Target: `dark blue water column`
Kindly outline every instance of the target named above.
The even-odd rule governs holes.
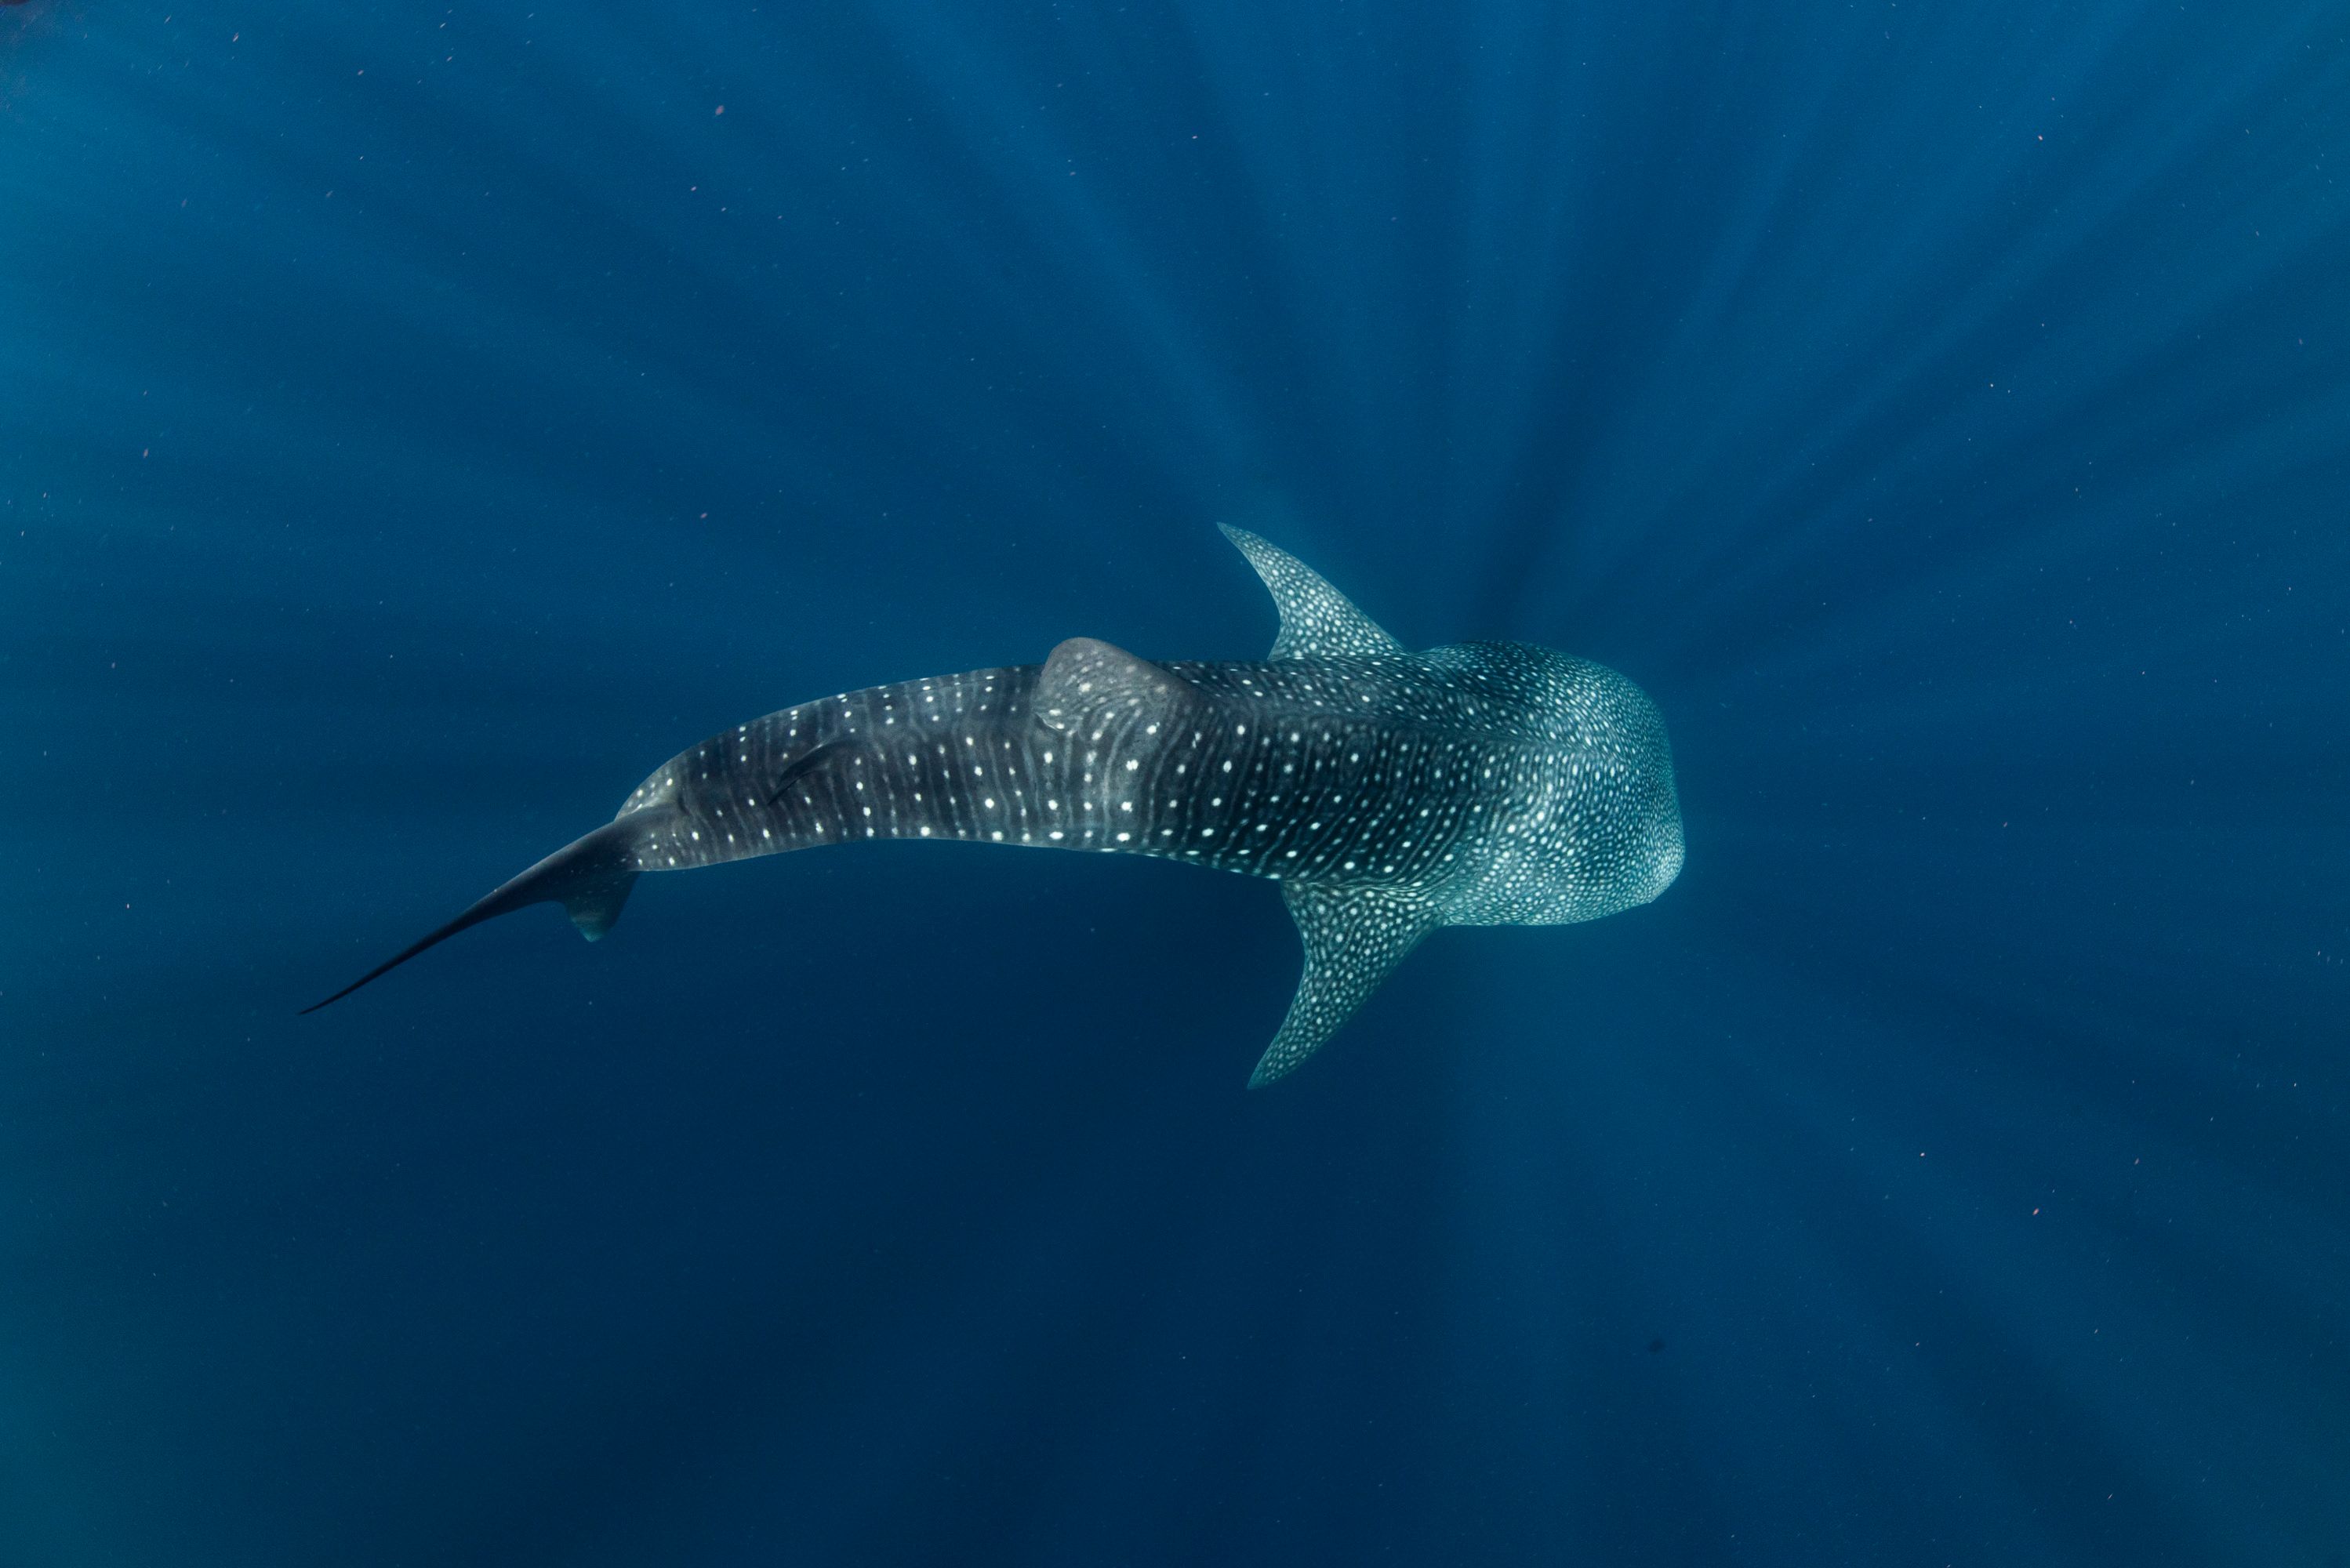
[[[2350,643],[2345,40],[2330,7],[1226,5],[351,9],[28,1],[0,26],[0,1560],[30,1562],[2330,1563],[2347,1554],[2345,759]],[[313,1019],[308,1003],[610,812],[662,758],[760,711],[871,681],[1034,659],[1076,633],[1159,657],[1260,657],[1273,616],[1212,522],[1255,526],[1323,570],[1408,643],[1523,638],[1607,661],[1645,686],[1673,728],[1689,868],[1657,905],[1582,929],[1440,932],[1309,1069],[1264,1095],[1240,1088],[1295,982],[1296,941],[1270,888],[1176,867],[899,844],[650,879],[597,949],[546,910],[486,927]]]

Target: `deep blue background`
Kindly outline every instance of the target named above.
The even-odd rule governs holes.
[[[2350,46],[2339,5],[1274,4],[378,6],[37,0],[0,14],[0,1552],[13,1563],[2334,1563],[2350,1561]],[[1674,729],[1690,862],[1660,903],[1587,928],[1440,935],[1309,1071],[1265,1094],[1241,1088],[1294,983],[1298,950],[1270,888],[1165,865],[905,844],[650,879],[598,949],[544,910],[482,929],[320,1016],[305,1004],[593,823],[660,761],[724,724],[842,687],[1037,657],[1078,632],[1164,657],[1257,657],[1274,618],[1216,519],[1272,534],[1410,643],[1515,636],[1607,660],[1651,691]]]

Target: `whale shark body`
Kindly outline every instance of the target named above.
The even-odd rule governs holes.
[[[1655,899],[1683,864],[1682,829],[1666,730],[1653,704],[1635,684],[1604,666],[1527,644],[1475,641],[1410,653],[1315,574],[1253,533],[1225,527],[1275,598],[1281,630],[1263,662],[1149,661],[1091,638],[1062,642],[1043,664],[984,670],[852,691],[754,719],[672,758],[631,792],[614,820],[543,860],[308,1012],[326,1006],[463,929],[536,902],[558,901],[591,941],[610,929],[639,876],[864,839],[920,837],[1154,856],[1277,880],[1304,939],[1305,973],[1285,1020],[1249,1079],[1253,1087],[1285,1075],[1328,1039],[1429,930],[1449,925],[1566,923],[1595,919]]]

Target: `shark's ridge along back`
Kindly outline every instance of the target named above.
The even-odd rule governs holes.
[[[1254,1068],[1252,1086],[1285,1075],[1326,1041],[1428,932],[1444,925],[1562,923],[1596,918],[1654,899],[1679,874],[1684,849],[1669,743],[1657,710],[1632,683],[1605,667],[1526,644],[1469,642],[1411,654],[1312,570],[1253,534],[1224,528],[1272,592],[1282,625],[1264,663],[1151,662],[1093,638],[1065,640],[1042,665],[990,669],[853,691],[764,716],[675,756],[632,791],[613,821],[544,860],[316,1008],[326,1006],[467,927],[536,902],[559,901],[589,940],[612,927],[638,876],[870,837],[934,837],[1171,857],[1279,881],[1305,947],[1305,973],[1285,1021]]]

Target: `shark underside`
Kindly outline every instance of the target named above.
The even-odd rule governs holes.
[[[1661,718],[1639,688],[1606,667],[1524,643],[1465,643],[1410,653],[1314,572],[1253,534],[1225,528],[1274,597],[1282,628],[1264,662],[1150,662],[1090,638],[1064,641],[1043,664],[984,670],[852,691],[770,714],[720,734],[665,763],[630,794],[614,820],[544,859],[308,1012],[329,1004],[463,929],[534,903],[559,901],[590,940],[611,929],[638,876],[872,837],[924,837],[1158,856],[1277,880],[1304,940],[1305,970],[1288,1015],[1249,1080],[1260,1085],[1289,1072],[1332,1035],[1427,932],[1443,925],[1559,923],[1594,919],[1654,899],[1679,874],[1684,849],[1669,749]]]

